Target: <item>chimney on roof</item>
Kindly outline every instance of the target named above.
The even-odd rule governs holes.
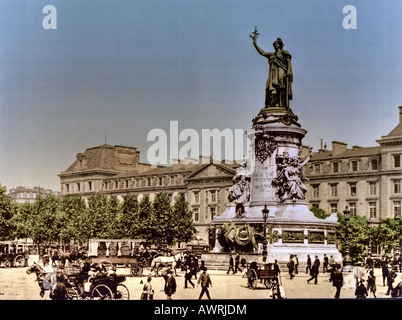
[[[399,106],[399,123],[402,123],[402,106]]]
[[[342,142],[336,141],[332,141],[332,156],[340,154],[346,151],[347,144]]]

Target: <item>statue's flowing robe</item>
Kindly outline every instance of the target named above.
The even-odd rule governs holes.
[[[272,96],[278,96],[279,93],[278,90],[285,90],[284,94],[288,97],[283,97],[279,103],[281,107],[289,108],[289,100],[292,100],[292,89],[291,80],[286,76],[290,73],[292,73],[291,62],[291,56],[289,52],[284,50],[281,50],[276,52],[270,53],[265,53],[264,56],[268,58],[269,68],[268,78],[266,84],[266,102],[272,101]]]

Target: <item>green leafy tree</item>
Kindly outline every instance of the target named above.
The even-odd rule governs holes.
[[[117,239],[122,238],[120,227],[120,222],[122,213],[121,212],[122,205],[117,197],[112,196],[108,198],[106,206],[105,217],[105,224],[104,228],[106,229],[107,237],[107,238],[112,239]]]
[[[107,196],[100,194],[96,194],[89,197],[88,201],[88,205],[83,216],[82,223],[82,237],[86,242],[90,239],[97,239],[108,238],[108,230],[105,228],[107,219],[107,213],[106,215],[107,207]]]
[[[34,242],[41,244],[43,243],[49,245],[54,241],[60,241],[60,231],[58,221],[60,220],[61,206],[61,200],[53,195],[49,195],[44,198],[37,196],[33,208],[33,213],[30,220],[31,236]]]
[[[151,220],[152,222],[151,226],[154,239],[153,240],[154,244],[166,243],[170,245],[173,244],[174,236],[174,222],[172,218],[172,212],[170,202],[168,195],[164,192],[159,192],[155,197],[153,203],[153,216]]]
[[[314,216],[320,219],[325,219],[331,215],[329,214],[327,214],[326,211],[320,208],[316,207],[312,207],[309,209],[314,215]]]
[[[86,205],[84,200],[80,196],[74,195],[68,195],[63,198],[61,205],[61,212],[58,223],[60,226],[60,240],[65,243],[69,243],[72,241],[80,243],[84,243],[85,241],[83,234],[82,216],[83,216],[86,210]]]
[[[145,195],[141,200],[139,204],[139,230],[138,230],[140,239],[141,237],[153,244],[154,235],[153,233],[153,229],[156,222],[155,220],[153,204],[150,199],[149,195]]]
[[[349,246],[349,252],[352,263],[360,262],[364,261],[365,254],[366,250],[370,237],[370,233],[367,220],[366,218],[357,215],[351,216],[348,222],[346,222],[343,214],[337,213],[339,226],[336,231],[336,237],[340,244],[340,253],[344,256],[347,249],[346,244],[346,235],[347,235]]]
[[[182,242],[186,243],[191,240],[196,231],[194,224],[193,215],[193,211],[189,209],[189,204],[184,195],[183,194],[179,194],[175,197],[175,201],[172,210],[173,234],[174,238],[174,242]]]
[[[385,254],[389,254],[394,248],[398,246],[402,240],[401,227],[401,222],[396,219],[392,218],[388,218],[384,219],[381,219],[379,227],[373,229],[372,239],[376,244],[381,247]]]
[[[119,227],[122,238],[133,239],[141,237],[140,217],[139,210],[139,204],[136,198],[131,195],[126,196],[122,205],[122,209],[120,222]]]
[[[31,236],[31,227],[33,222],[31,217],[32,217],[34,209],[34,204],[29,202],[22,203],[16,203],[16,213],[13,215],[12,222],[14,228],[13,230],[14,234],[13,238],[17,239],[30,238]]]
[[[14,235],[14,227],[12,219],[13,216],[16,211],[16,207],[9,196],[7,194],[7,188],[0,185],[0,239],[5,240],[12,240]]]

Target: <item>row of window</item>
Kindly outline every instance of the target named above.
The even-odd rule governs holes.
[[[375,219],[379,218],[377,215],[378,210],[377,209],[377,202],[375,201],[369,201],[368,204],[368,215],[370,219]],[[401,217],[401,201],[399,200],[395,200],[397,201],[393,201],[393,203],[392,212],[394,217]],[[351,215],[356,215],[357,213],[357,203],[355,202],[349,202],[348,204]],[[332,202],[334,203],[329,203],[330,208],[330,213],[336,213],[340,212],[338,207],[338,203]],[[318,204],[313,204],[313,206],[318,207]]]
[[[216,202],[218,199],[218,194],[217,190],[206,190],[205,193],[205,202],[207,203],[212,202]],[[200,203],[200,191],[194,191],[193,194],[193,203]]]
[[[209,207],[208,209],[207,207],[204,216],[204,221],[212,221],[214,218],[216,214],[216,207]],[[199,222],[200,220],[200,214],[199,209],[200,208],[196,207],[192,209],[194,213],[194,220],[195,222]]]
[[[392,155],[392,168],[401,168],[401,155],[399,154],[396,154]],[[371,170],[378,170],[379,168],[379,160],[377,159],[371,159],[370,163],[371,165]],[[332,164],[332,168],[331,168],[333,173],[337,173],[340,172],[340,162],[333,162]],[[313,173],[316,174],[321,174],[321,168],[322,164],[318,163],[314,163],[316,164],[313,164]],[[353,172],[357,172],[358,170],[358,161],[356,160],[352,160],[351,163],[351,171]]]
[[[377,182],[368,182],[368,196],[377,196],[378,194]],[[401,194],[401,180],[397,179],[392,180],[392,194]],[[348,186],[348,196],[354,197],[357,196],[357,185],[355,182],[351,182],[347,184]],[[329,183],[329,193],[330,197],[338,197],[338,183]],[[315,183],[312,187],[312,194],[313,198],[320,198],[320,185]]]
[[[65,185],[65,193],[74,192],[80,192],[85,190],[88,191],[93,191],[93,181],[88,181],[84,182],[76,182],[74,191],[68,182]],[[161,186],[163,185],[164,177],[158,177],[156,181],[159,183],[155,183],[155,178],[148,177],[144,180],[140,180],[136,181],[137,185],[142,187]],[[119,181],[107,181],[103,182],[102,186],[103,190],[119,189]],[[122,188],[127,189],[130,187],[130,180],[126,178],[123,182]],[[175,176],[171,176],[173,177],[169,177],[170,181],[174,181]],[[86,183],[86,185],[83,184]]]

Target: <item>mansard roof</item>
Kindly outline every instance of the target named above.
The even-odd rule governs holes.
[[[104,144],[99,146],[88,148],[83,153],[79,153],[76,155],[76,159],[70,167],[61,174],[86,171],[117,171],[115,172],[133,171],[139,164],[139,152],[136,148],[125,146],[115,146]]]

